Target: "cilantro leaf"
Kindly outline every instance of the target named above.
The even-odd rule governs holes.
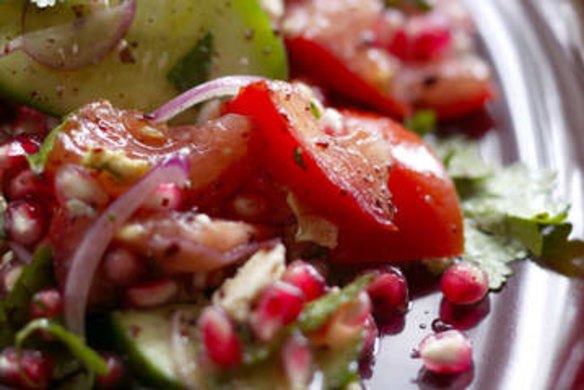
[[[27,322],[29,305],[33,295],[38,291],[54,284],[52,265],[52,255],[50,250],[45,247],[40,247],[33,256],[33,260],[31,264],[24,266],[22,271],[17,281],[7,296],[0,304],[0,346],[10,345],[13,341],[16,331]]]
[[[568,241],[567,236],[549,236],[550,229],[566,233],[566,229],[571,230],[571,225],[565,222],[568,214],[569,205],[553,197],[556,186],[556,177],[553,172],[544,170],[540,171],[529,170],[521,164],[495,168],[483,162],[474,143],[463,138],[456,137],[435,142],[437,154],[441,157],[450,175],[454,180],[461,200],[465,223],[465,247],[463,258],[480,265],[489,275],[491,289],[499,289],[511,274],[511,269],[507,266],[511,261],[528,257],[541,260],[553,245],[566,256],[560,262],[569,262],[567,253],[574,254],[578,244]],[[555,262],[555,268],[559,268],[559,263]]]
[[[214,36],[208,31],[186,55],[177,62],[167,75],[168,80],[176,87],[178,91],[183,92],[206,81],[211,71],[214,43]]]
[[[508,265],[512,261],[527,257],[527,251],[519,242],[508,236],[490,234],[479,229],[475,221],[471,219],[465,219],[464,229],[465,245],[463,259],[474,263],[480,266],[489,276],[489,287],[494,290],[501,288],[512,272]]]
[[[456,181],[479,180],[493,175],[494,168],[484,162],[475,143],[463,137],[452,137],[443,140],[439,140],[432,138],[428,140],[431,144],[433,149],[444,164],[450,177]]]

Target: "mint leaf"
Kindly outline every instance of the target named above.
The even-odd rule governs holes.
[[[6,297],[0,304],[0,346],[4,346],[12,344],[16,331],[27,322],[30,302],[34,293],[42,289],[53,285],[54,283],[52,264],[52,255],[50,250],[45,247],[40,247],[33,256],[33,260],[31,264],[24,266],[21,274],[13,287]]]
[[[369,285],[373,278],[373,274],[367,274],[358,278],[340,290],[333,291],[314,301],[306,305],[299,318],[298,323],[301,330],[305,332],[313,331],[318,329],[342,306],[354,298]]]
[[[77,358],[85,366],[89,373],[96,374],[106,374],[108,370],[107,362],[96,352],[85,344],[85,342],[78,336],[70,332],[59,324],[44,318],[31,321],[21,330],[16,334],[16,348],[21,349],[24,343],[31,335],[40,330],[49,333],[66,346],[73,356]]]
[[[45,165],[49,155],[53,148],[58,136],[62,129],[65,123],[67,123],[67,119],[66,117],[62,124],[51,131],[44,140],[42,145],[38,152],[34,154],[27,156],[27,159],[31,169],[34,173],[39,174],[43,172]]]
[[[208,31],[186,55],[177,62],[167,75],[167,79],[176,87],[178,91],[183,92],[206,81],[210,74],[213,56],[214,40],[213,35]]]

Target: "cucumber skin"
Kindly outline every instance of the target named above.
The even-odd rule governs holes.
[[[231,74],[254,74],[277,79],[286,79],[288,75],[286,52],[282,41],[272,30],[269,19],[256,0],[143,0],[137,0],[137,11],[135,20],[126,38],[129,43],[139,43],[132,51],[136,59],[134,64],[123,63],[115,49],[100,64],[73,71],[55,70],[36,63],[23,52],[15,52],[0,59],[0,95],[13,101],[33,107],[55,116],[62,116],[85,104],[100,99],[108,99],[116,106],[147,111],[154,109],[177,95],[178,91],[167,79],[168,72],[198,41],[204,31],[210,30],[216,37],[216,49],[219,54],[214,62],[209,79]],[[22,9],[25,0],[9,0],[0,4],[0,48],[19,34]],[[253,40],[246,38],[248,31],[253,31]],[[160,21],[151,22],[155,16]]]
[[[161,372],[154,362],[144,357],[141,352],[137,349],[135,343],[132,338],[128,333],[129,329],[122,325],[123,321],[123,317],[128,312],[113,312],[108,317],[106,321],[110,339],[115,349],[121,354],[126,357],[132,371],[141,381],[141,382],[149,387],[173,390],[178,390],[183,388],[177,378],[172,378]]]

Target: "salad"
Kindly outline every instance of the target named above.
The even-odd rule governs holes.
[[[17,388],[265,388],[318,389],[357,388],[374,362],[377,338],[389,324],[405,317],[411,304],[408,283],[421,273],[438,285],[448,305],[467,308],[481,304],[490,290],[501,289],[511,274],[510,261],[533,257],[570,275],[579,273],[570,256],[568,205],[554,198],[554,175],[550,172],[533,172],[521,165],[494,167],[482,160],[473,141],[463,134],[451,135],[435,130],[483,111],[497,93],[488,63],[478,54],[472,21],[458,1],[299,0],[279,1],[144,0],[80,1],[0,0],[0,130],[1,229],[0,304],[0,383]],[[455,322],[438,325],[413,349],[425,369],[438,375],[458,375],[472,369],[472,343]]]

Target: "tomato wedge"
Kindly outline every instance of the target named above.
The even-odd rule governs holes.
[[[401,101],[384,92],[378,87],[366,81],[360,74],[348,67],[345,61],[337,56],[325,46],[312,39],[302,36],[286,39],[286,45],[290,58],[291,65],[295,74],[308,79],[323,87],[340,95],[346,99],[355,103],[371,107],[379,111],[397,118],[405,118],[411,114],[413,108],[408,103]]]
[[[389,15],[379,0],[364,0],[357,2],[350,0],[299,0],[286,7],[283,29],[293,74],[300,79],[305,79],[346,100],[378,111],[398,119],[406,118],[416,109],[431,109],[436,111],[438,118],[443,120],[461,117],[483,108],[495,95],[491,82],[491,72],[485,62],[476,56],[474,46],[460,42],[472,42],[472,29],[467,26],[466,18],[460,16],[461,10],[440,5],[424,15],[407,15],[394,10]]]
[[[259,150],[259,159],[273,177],[290,190],[304,203],[338,226],[357,226],[378,231],[394,230],[391,196],[387,188],[388,164],[371,162],[355,145],[350,137],[341,137],[332,135],[322,130],[314,113],[310,100],[298,86],[280,82],[259,82],[244,88],[236,99],[228,104],[226,111],[249,116],[255,124],[259,139],[262,144]]]
[[[333,259],[340,262],[351,263],[380,262],[414,260],[461,255],[463,248],[463,232],[462,215],[459,200],[454,186],[441,163],[419,136],[405,129],[397,123],[376,115],[352,111],[344,111],[343,116],[347,127],[358,127],[372,134],[381,134],[383,142],[390,145],[393,161],[388,183],[396,210],[394,221],[397,231],[391,232],[357,229],[350,227],[341,229],[338,246],[332,253]]]

